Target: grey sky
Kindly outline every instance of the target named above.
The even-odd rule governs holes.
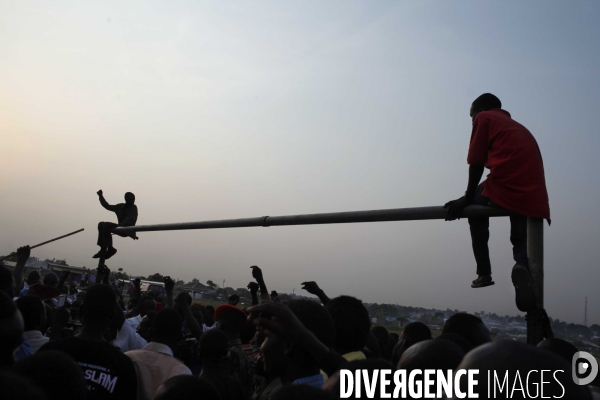
[[[546,305],[551,317],[582,323],[584,299],[588,295],[589,321],[600,324],[600,301],[598,259],[600,220],[598,109],[600,45],[600,3],[592,1],[540,1],[518,2],[431,1],[161,2],[24,2],[5,0],[0,5],[0,151],[1,169],[0,253],[84,227],[86,232],[34,251],[33,256],[65,258],[71,265],[94,267],[96,222],[115,219],[99,205],[95,192],[102,188],[109,203],[121,202],[125,191],[135,192],[140,213],[138,224],[371,209],[439,205],[464,193],[467,179],[466,159],[471,123],[468,113],[471,102],[484,91],[498,95],[513,118],[527,126],[537,139],[543,155],[553,223],[545,228]],[[188,280],[194,277],[243,288],[251,280],[249,265],[262,266],[270,289],[300,292],[300,282],[315,279],[330,295],[353,294],[365,301],[516,314],[510,277],[512,264],[508,219],[492,219],[490,245],[495,286],[475,291],[468,285],[476,276],[466,221],[397,222],[328,226],[254,228],[204,231],[141,233],[139,242],[117,238],[118,254],[106,264],[133,274],[161,273]]]

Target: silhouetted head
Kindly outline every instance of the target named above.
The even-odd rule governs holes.
[[[40,297],[36,295],[28,295],[18,298],[15,302],[23,318],[24,324],[24,330],[27,331],[37,330],[41,331],[46,322],[46,309]]]
[[[12,273],[4,266],[0,265],[0,291],[1,291],[8,295],[11,299],[15,297],[15,291],[16,291],[14,278]]]
[[[379,343],[380,353],[383,358],[389,361],[391,359],[391,355],[394,343],[392,343],[393,338],[390,335],[388,331],[385,327],[381,326],[376,326],[372,328],[371,332],[375,337]]]
[[[443,334],[450,333],[456,333],[464,338],[475,347],[487,343],[491,341],[490,332],[481,319],[473,315],[466,313],[458,313],[451,316],[444,324],[442,332]]]
[[[25,377],[9,371],[0,370],[0,388],[2,388],[2,400],[49,400],[46,394],[29,379],[25,378]]]
[[[39,272],[35,271],[31,271],[28,275],[26,281],[29,286],[31,286],[40,282],[40,276]]]
[[[76,400],[85,399],[87,392],[87,386],[80,367],[70,356],[63,352],[52,350],[36,352],[34,355],[23,359],[16,363],[12,368],[12,370],[30,379],[47,394],[49,400]]]
[[[302,384],[299,385],[296,384],[292,385],[285,385],[268,398],[271,400],[335,400],[339,398],[338,397],[329,392],[327,392],[318,388]]]
[[[564,340],[556,338],[549,338],[551,339],[546,339],[538,343],[537,347],[541,349],[547,350],[561,357],[567,361],[567,362],[571,363],[574,355],[579,351],[574,345]]]
[[[50,286],[56,288],[58,285],[58,278],[55,273],[50,272],[44,276],[43,283],[45,285]]]
[[[165,344],[175,348],[177,341],[182,337],[182,326],[183,322],[179,314],[174,309],[166,308],[158,312],[157,312],[152,321],[152,329],[151,333],[152,341]]]
[[[367,371],[369,377],[373,376],[373,371],[388,370],[394,371],[394,367],[387,361],[379,359],[367,359],[365,360],[356,360],[343,365],[342,369],[351,371],[353,376],[355,375],[355,371],[363,370]],[[340,372],[338,371],[329,378],[322,387],[323,390],[336,396],[336,399],[340,394]],[[353,397],[357,392],[353,392],[351,398],[368,399],[363,378],[360,380],[361,384],[360,397]],[[380,399],[381,389],[381,380],[377,379],[376,384],[375,397],[370,398]],[[389,384],[386,393],[393,393],[393,387]],[[388,379],[391,379],[393,383],[392,375],[388,375]]]
[[[472,350],[474,346],[464,338],[461,336],[455,333],[447,333],[439,336],[434,340],[448,340],[455,343],[456,344],[463,349],[463,350],[465,354]]]
[[[415,344],[404,351],[397,366],[400,369],[404,369],[408,372],[417,369],[440,369],[445,371],[449,369],[454,370],[461,361],[465,353],[458,345],[450,341],[444,339],[440,340],[426,340]]]
[[[367,358],[380,358],[381,356],[381,347],[377,339],[374,334],[370,332],[367,337],[367,339],[366,350],[362,350],[364,351]]]
[[[20,313],[10,297],[5,292],[0,292],[0,367],[11,365],[14,361],[14,351],[21,344],[23,337],[24,324]]]
[[[135,202],[135,196],[133,193],[129,192],[127,192],[124,197],[127,205],[133,205]]]
[[[227,304],[225,304],[218,307],[215,312],[215,319],[217,322],[217,329],[223,330],[226,334],[234,336],[239,336],[246,320],[246,314],[240,308]]]
[[[392,364],[397,365],[404,351],[413,345],[422,341],[432,339],[431,330],[423,322],[412,322],[407,325],[402,333],[399,340],[393,350],[391,360]]]
[[[139,315],[143,317],[150,311],[156,309],[156,304],[155,299],[148,295],[144,295],[139,299],[137,309],[138,307]]]
[[[217,390],[212,384],[205,379],[190,375],[179,375],[171,378],[164,382],[156,391],[153,400],[195,400],[199,399],[206,400],[224,400],[226,399],[221,399]]]
[[[498,341],[479,346],[467,354],[457,368],[462,369],[478,369],[477,382],[474,392],[481,398],[487,398],[488,389],[494,386],[493,380],[498,377],[500,383],[507,376],[508,387],[502,393],[497,392],[494,398],[506,399],[541,398],[540,386],[543,380],[543,397],[552,398],[576,399],[581,400],[592,399],[587,386],[579,386],[574,383],[570,364],[560,357],[548,351],[529,345],[514,341]],[[467,389],[467,380],[465,375],[460,382],[461,392]],[[524,396],[528,393],[520,390],[521,386],[529,388],[528,398]],[[492,382],[488,387],[488,374]],[[515,385],[517,390],[510,392]]]
[[[473,120],[475,119],[476,115],[480,112],[484,111],[488,111],[492,109],[501,108],[502,106],[501,101],[494,95],[490,93],[484,93],[477,98],[472,104],[470,110],[470,115]]]
[[[116,302],[116,297],[114,292],[110,286],[102,284],[96,284],[89,288],[86,293],[83,303],[80,309],[82,316],[82,321],[83,325],[88,325],[90,324],[99,325],[100,329],[103,327],[108,327],[114,314]]]
[[[335,326],[336,335],[333,348],[341,354],[358,351],[362,351],[367,342],[367,337],[370,331],[371,323],[369,315],[367,310],[359,299],[349,296],[343,295],[333,299],[327,304],[326,308],[333,319]]]
[[[237,305],[240,299],[239,295],[235,294],[232,294],[232,295],[228,297],[228,304],[235,306]]]
[[[215,321],[215,310],[213,306],[208,305],[205,307],[204,322],[207,326],[211,326],[214,325]]]
[[[201,337],[198,344],[199,355],[203,362],[207,361],[215,363],[219,363],[228,353],[228,341],[227,336],[223,331],[216,329],[211,329],[204,333]]]

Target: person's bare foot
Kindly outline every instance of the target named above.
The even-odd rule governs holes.
[[[495,284],[492,279],[491,275],[479,275],[477,279],[473,281],[471,287],[474,288],[480,288],[490,286]]]

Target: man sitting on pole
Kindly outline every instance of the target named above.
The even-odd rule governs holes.
[[[537,142],[533,136],[524,126],[513,120],[508,112],[501,109],[501,101],[494,94],[487,93],[480,96],[473,102],[470,110],[473,126],[467,160],[469,167],[469,177],[467,190],[464,196],[445,205],[448,209],[447,220],[460,219],[463,208],[470,204],[477,204],[504,208],[510,211],[511,231],[510,239],[513,246],[513,255],[517,265],[513,269],[512,278],[519,296],[519,290],[524,289],[530,296],[534,296],[528,271],[527,244],[527,216],[551,220],[542,158]],[[472,288],[478,288],[493,285],[488,245],[489,233],[489,217],[469,218],[473,250],[477,265],[478,278],[472,282]],[[490,173],[485,181],[479,184],[484,168],[488,168]]]
[[[117,251],[112,244],[112,231],[119,226],[135,226],[138,214],[137,206],[135,204],[135,197],[133,193],[129,192],[125,193],[125,203],[120,203],[116,205],[111,205],[104,199],[102,190],[97,191],[101,205],[107,210],[115,212],[118,220],[118,224],[107,222],[100,222],[98,225],[98,239],[97,243],[100,247],[100,251],[92,257],[94,258],[107,259],[113,256]],[[124,237],[129,236],[136,240],[138,239],[135,233],[125,235],[119,235]]]

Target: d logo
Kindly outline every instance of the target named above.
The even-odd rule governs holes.
[[[596,360],[590,353],[580,351],[575,353],[572,359],[572,375],[574,382],[578,385],[588,385],[595,379],[598,374],[598,364]],[[583,375],[589,372],[588,376],[583,378],[579,378],[578,375]],[[586,360],[578,363],[578,360]]]

